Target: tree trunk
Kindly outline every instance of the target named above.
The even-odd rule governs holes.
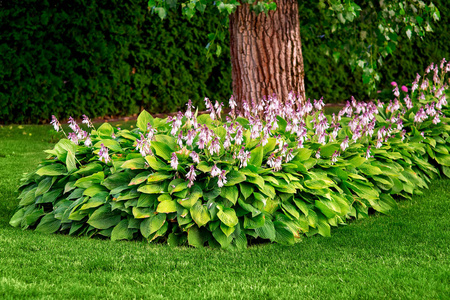
[[[286,101],[290,92],[300,97],[302,103],[305,99],[304,76],[304,68],[301,47],[300,30],[297,0],[276,0],[277,6],[276,11],[270,11],[268,15],[261,13],[257,15],[251,11],[249,4],[242,4],[236,8],[236,12],[230,15],[230,46],[232,66],[233,95],[238,107],[242,107],[242,101],[257,102],[264,97],[276,94],[280,101]]]

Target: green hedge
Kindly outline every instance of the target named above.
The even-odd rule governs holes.
[[[214,99],[227,100],[231,94],[231,67],[227,45],[223,45],[222,57],[209,61],[204,56],[208,33],[214,31],[218,23],[214,16],[205,13],[205,17],[197,17],[190,21],[176,13],[162,22],[148,11],[147,1],[134,0],[122,1],[100,1],[88,0],[60,1],[11,1],[3,2],[0,17],[0,123],[20,123],[48,121],[53,113],[60,118],[79,117],[84,113],[92,117],[111,115],[130,115],[145,109],[152,112],[166,112],[179,110],[189,98],[202,109],[204,96]],[[352,73],[348,65],[342,62],[337,63],[320,49],[323,27],[315,1],[299,1],[302,43],[305,66],[307,96],[313,98],[324,97],[326,102],[340,102],[347,99],[352,95],[359,99],[367,99],[359,72]],[[435,3],[441,11],[442,21],[435,27],[435,33],[420,40],[404,42],[393,56],[389,58],[381,68],[382,78],[380,89],[390,89],[389,82],[395,80],[401,83],[410,82],[416,73],[424,69],[429,62],[439,60],[450,53],[450,46],[447,42],[447,34],[450,30],[450,6],[446,1],[438,0]]]
[[[123,1],[101,1],[85,0],[63,1],[42,1],[28,0],[7,2],[0,12],[0,96],[1,104],[0,110],[0,122],[35,122],[39,120],[49,120],[52,114],[62,118],[70,116],[79,117],[84,113],[93,117],[107,115],[126,115],[137,113],[144,108],[154,112],[168,112],[181,108],[189,98],[196,104],[202,105],[203,97],[223,99],[231,95],[230,70],[225,62],[230,59],[225,54],[221,61],[210,62],[204,56],[204,46],[207,42],[206,33],[215,29],[217,21],[212,18],[197,18],[191,22],[175,15],[164,22],[149,13],[146,2],[137,0]]]

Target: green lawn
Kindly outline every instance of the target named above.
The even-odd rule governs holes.
[[[324,299],[375,298],[450,299],[450,180],[436,180],[422,196],[415,196],[412,201],[400,201],[399,209],[388,215],[375,214],[366,219],[357,220],[333,230],[331,238],[320,237],[304,238],[302,242],[291,247],[269,244],[253,246],[244,251],[227,251],[215,249],[173,248],[163,245],[151,245],[141,242],[112,242],[108,240],[78,238],[60,235],[45,235],[32,231],[24,231],[10,227],[8,223],[17,204],[16,191],[22,173],[32,171],[45,155],[42,150],[51,148],[57,137],[52,133],[50,126],[0,126],[0,298],[48,299],[89,298],[102,298],[127,299],[131,298],[234,299],[284,299],[317,298]]]

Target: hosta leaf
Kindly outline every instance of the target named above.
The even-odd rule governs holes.
[[[111,137],[114,132],[114,129],[111,124],[107,123],[103,123],[97,130],[100,136],[107,137]]]
[[[157,212],[160,213],[169,213],[176,212],[177,210],[176,201],[174,200],[168,200],[160,202],[157,208]]]
[[[109,197],[109,193],[107,192],[101,192],[92,197],[85,203],[83,205],[80,209],[81,210],[89,209],[90,208],[94,208],[104,204],[107,200],[108,195]]]
[[[234,227],[230,227],[226,225],[223,223],[221,223],[220,226],[220,228],[224,234],[228,237],[232,234],[233,234],[236,228]]]
[[[86,222],[90,225],[98,229],[106,229],[116,225],[119,223],[121,218],[120,213],[114,212],[111,211],[111,207],[108,205],[104,205],[99,208],[90,216],[88,221]]]
[[[366,163],[359,166],[358,168],[363,174],[368,175],[370,176],[383,174],[383,173],[380,168],[371,165]]]
[[[230,187],[225,186],[221,188],[220,196],[221,196],[227,199],[234,204],[236,204],[239,194],[239,192],[237,186],[228,186]]]
[[[132,209],[133,217],[137,219],[142,219],[151,217],[154,213],[155,212],[151,209],[147,207],[143,208],[139,207],[133,207]]]
[[[250,184],[244,182],[239,184],[240,190],[245,199],[246,199],[253,193],[254,189],[254,187]]]
[[[170,160],[172,155],[173,149],[172,149],[166,144],[162,142],[158,142],[154,141],[151,144],[152,147],[155,151],[156,155],[166,160]]]
[[[276,233],[275,228],[273,222],[270,220],[271,219],[266,217],[265,220],[264,225],[255,229],[255,231],[259,236],[260,237],[264,239],[268,239],[272,241],[274,241],[276,237]]]
[[[147,184],[138,188],[138,192],[149,194],[159,194],[164,192],[164,185],[160,184]]]
[[[187,189],[188,187],[189,182],[187,181],[181,180],[183,181],[175,185],[175,187],[169,188],[169,190],[170,194],[171,194],[182,191]],[[173,184],[170,184],[170,186],[173,186]]]
[[[204,240],[199,228],[196,226],[192,226],[188,231],[188,241],[189,245],[199,248],[204,246]]]
[[[250,158],[248,162],[249,164],[258,167],[260,167],[262,164],[263,157],[264,151],[263,147],[260,146],[252,150]]]
[[[24,215],[25,209],[23,208],[21,208],[13,215],[9,223],[10,225],[14,227],[18,227],[21,223],[22,219]]]
[[[75,183],[75,187],[88,188],[94,184],[92,183],[99,183],[103,181],[104,179],[104,173],[105,172],[101,171],[85,177],[79,178]]]
[[[50,212],[50,214],[45,215],[41,220],[37,227],[36,226],[36,231],[43,233],[53,233],[57,231],[60,227],[61,225],[61,221],[55,218],[54,214]]]
[[[137,185],[142,183],[146,181],[150,175],[151,173],[148,171],[144,171],[140,173],[130,181],[129,186],[133,185]]]
[[[246,180],[246,176],[240,172],[235,170],[232,170],[226,174],[227,184],[226,182],[225,186],[232,186],[242,182]]]
[[[111,139],[103,139],[99,141],[94,145],[94,148],[100,149],[102,145],[113,151],[117,152],[121,152],[122,150],[119,143],[115,140]]]
[[[150,183],[153,182],[158,182],[163,181],[167,179],[173,178],[174,176],[175,175],[171,174],[157,172],[153,174],[152,174],[149,176],[147,181]]]
[[[247,176],[247,182],[253,183],[259,187],[259,189],[264,189],[265,184],[264,179],[260,176],[258,175],[254,177]]]
[[[44,179],[40,181],[35,192],[35,197],[37,197],[47,192],[51,187],[53,182],[53,178],[51,177],[45,177]]]
[[[288,202],[283,202],[282,205],[283,209],[284,209],[292,216],[296,219],[298,220],[299,218],[299,213],[295,207],[290,203]]]
[[[156,171],[172,169],[167,164],[161,161],[155,157],[148,155],[150,156],[146,156],[145,159],[150,167],[154,170]]]
[[[231,235],[227,237],[219,227],[212,232],[213,236],[217,242],[221,245],[221,247],[225,249],[229,247],[233,239],[233,235]]]
[[[36,175],[37,174],[40,176],[54,176],[65,175],[67,172],[67,170],[65,166],[61,164],[57,163],[56,163],[42,167],[36,171]]]
[[[156,214],[151,217],[146,219],[141,223],[140,228],[141,234],[146,238],[147,238],[153,233],[157,231],[163,226],[166,221],[166,214]]]
[[[250,218],[246,216],[245,215],[244,220],[243,227],[246,229],[256,229],[262,227],[265,223],[265,218],[264,214],[260,214],[256,216],[251,218]]]
[[[202,189],[197,185],[194,185],[191,189],[190,193],[187,198],[183,199],[179,199],[178,202],[179,204],[188,209],[189,209],[197,202],[200,197],[202,197],[203,193]]]
[[[208,223],[211,219],[210,214],[206,206],[202,205],[198,200],[191,208],[190,210],[191,216],[195,223],[200,227]]]
[[[34,188],[28,191],[23,197],[19,203],[19,207],[26,206],[31,204],[35,202],[35,193],[37,189],[37,187],[34,187]]]
[[[319,217],[318,226],[317,224],[318,232],[319,234],[325,237],[330,237],[331,235],[330,226],[325,218],[321,217]]]
[[[218,218],[226,225],[229,227],[233,227],[238,223],[238,219],[235,212],[232,208],[224,208],[223,210],[219,210],[217,214]]]
[[[136,126],[143,132],[147,132],[147,128],[149,122],[153,127],[154,122],[154,118],[145,110],[144,110],[138,115]]]
[[[120,173],[115,173],[107,177],[101,184],[110,190],[113,190],[119,187],[123,186],[127,186],[130,180],[130,177],[128,173],[124,172],[118,172]]]
[[[125,161],[121,166],[121,168],[126,169],[136,170],[137,169],[145,169],[146,167],[145,162],[147,161],[142,157],[138,157],[140,158],[135,158]]]
[[[103,169],[101,165],[97,163],[91,163],[81,167],[80,168],[78,171],[74,172],[74,174],[78,174],[83,176],[87,176],[98,172],[102,171]]]
[[[114,228],[111,233],[111,239],[112,241],[119,240],[131,240],[133,237],[133,230],[128,228],[129,223],[127,219],[123,219],[125,220],[120,221]]]
[[[295,238],[293,233],[285,223],[279,221],[275,221],[274,223],[273,221],[274,227],[276,232],[275,241],[283,245],[291,245],[295,244]]]

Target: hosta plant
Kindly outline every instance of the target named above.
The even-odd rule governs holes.
[[[330,235],[330,227],[345,223],[349,219],[367,216],[370,208],[385,214],[396,205],[396,199],[419,193],[431,180],[444,174],[450,176],[448,98],[449,93],[446,75],[450,70],[450,65],[444,60],[439,65],[431,65],[423,77],[418,76],[410,88],[394,88],[395,99],[387,104],[376,102],[357,102],[353,99],[336,115],[324,115],[322,99],[300,105],[294,94],[282,104],[274,95],[259,104],[243,103],[243,113],[237,115],[234,100],[230,99],[231,113],[222,121],[221,114],[223,105],[205,99],[208,114],[198,115],[189,101],[185,112],[165,119],[154,118],[144,110],[137,119],[137,128],[130,131],[117,129],[106,123],[95,129],[86,116],[80,126],[71,118],[69,122],[72,132],[59,142],[34,172],[26,175],[20,188],[19,207],[9,224],[48,233],[60,232],[75,235],[102,236],[117,240],[138,239],[157,242],[166,240],[169,245],[213,246],[245,248],[250,240],[258,238],[283,244],[294,244],[305,235]],[[56,130],[63,129],[55,117],[52,122]],[[89,133],[80,127],[88,127]]]

